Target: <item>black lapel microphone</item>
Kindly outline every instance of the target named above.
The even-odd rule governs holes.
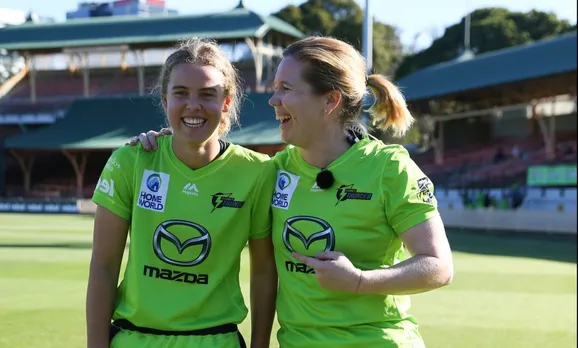
[[[335,180],[333,173],[326,168],[322,168],[320,172],[316,175],[316,183],[319,188],[323,190],[331,188],[334,184]],[[360,140],[361,135],[353,130],[347,130],[347,140],[351,147]]]
[[[320,172],[317,174],[316,179],[316,183],[319,188],[324,190],[329,188],[333,186],[335,180],[333,175],[331,171],[327,170],[326,168],[322,168]]]

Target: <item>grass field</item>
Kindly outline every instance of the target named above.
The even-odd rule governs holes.
[[[576,297],[576,241],[544,237],[523,238],[473,234],[462,231],[449,231],[449,235],[455,257],[455,278],[453,284],[441,290],[413,297],[413,313],[421,323],[421,331],[429,348],[557,348],[576,347],[577,302]],[[91,243],[92,218],[83,216],[25,215],[0,214],[0,347],[21,348],[28,347],[59,348],[85,347],[84,302]],[[244,266],[242,275],[245,294],[248,289],[248,269]],[[245,337],[249,337],[248,320],[241,326]],[[273,338],[271,346],[278,347]],[[243,253],[243,260],[247,261],[247,254]]]

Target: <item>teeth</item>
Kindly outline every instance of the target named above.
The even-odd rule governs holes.
[[[184,123],[188,125],[195,126],[203,124],[205,121],[204,119],[200,118],[188,117],[186,117],[182,119]]]
[[[282,115],[276,115],[276,120],[285,121],[290,119],[292,117],[290,116],[285,116],[287,115],[280,116]]]

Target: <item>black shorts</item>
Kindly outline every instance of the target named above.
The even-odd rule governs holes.
[[[129,321],[124,319],[114,321],[110,326],[109,337],[109,342],[122,330],[126,330],[135,331],[144,334],[172,336],[199,336],[214,335],[232,333],[237,333],[239,340],[240,348],[246,348],[246,343],[236,324],[226,324],[214,327],[196,330],[184,331],[172,331],[160,330],[136,326]]]

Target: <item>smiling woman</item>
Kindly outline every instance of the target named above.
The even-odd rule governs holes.
[[[261,348],[269,345],[277,286],[277,277],[272,252],[270,198],[273,192],[275,176],[273,164],[268,157],[220,139],[237,119],[239,98],[236,71],[215,42],[195,39],[184,43],[168,57],[160,74],[158,87],[165,112],[174,134],[159,141],[159,151],[147,154],[141,146],[127,146],[116,150],[103,170],[93,197],[97,205],[87,299],[87,335],[88,347],[132,348],[180,347],[235,348],[246,346],[236,327],[248,315],[239,284],[240,255],[248,241],[251,261],[252,346]],[[131,238],[128,261],[123,280],[117,288],[120,265],[129,229]],[[246,177],[242,180],[230,180],[241,175]]]
[[[240,92],[237,86],[238,79],[236,70],[217,46],[206,41],[200,40],[191,40],[182,44],[167,60],[161,71],[157,87],[170,125],[174,132],[174,142],[173,149],[179,159],[193,168],[199,167],[206,164],[206,160],[199,163],[192,162],[194,158],[203,158],[204,153],[212,154],[218,153],[222,146],[218,139],[228,133],[233,123],[237,123],[238,119]]]
[[[447,285],[453,278],[452,256],[442,221],[437,210],[432,183],[411,159],[403,147],[385,144],[371,137],[360,119],[364,98],[369,95],[374,101],[368,111],[374,126],[402,137],[414,121],[398,88],[382,75],[368,74],[364,58],[348,43],[329,37],[308,37],[293,43],[285,49],[275,76],[275,91],[269,101],[281,123],[281,138],[290,145],[273,158],[277,168],[277,186],[274,193],[272,234],[279,279],[277,314],[280,325],[278,340],[282,348],[315,348],[382,347],[386,348],[425,347],[415,319],[409,312],[410,301],[407,295],[428,291]]]
[[[225,135],[229,130],[232,123],[236,123],[238,119],[240,92],[238,88],[238,78],[236,70],[217,46],[207,41],[194,39],[183,43],[167,60],[161,71],[157,87],[163,99],[164,107],[168,95],[176,90],[181,91],[174,93],[183,96],[188,92],[196,93],[204,99],[227,99],[226,104],[225,117],[221,121],[219,129],[219,135]]]

